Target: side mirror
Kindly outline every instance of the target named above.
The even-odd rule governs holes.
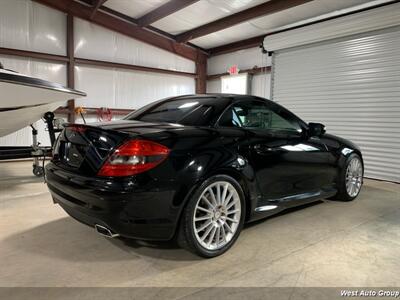
[[[320,137],[322,135],[326,132],[325,127],[326,126],[320,123],[310,123],[308,124],[309,130],[309,134],[312,138],[312,136],[316,136]]]

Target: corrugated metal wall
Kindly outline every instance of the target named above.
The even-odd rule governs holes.
[[[186,72],[195,73],[195,62],[167,51],[131,38],[119,33],[115,32],[78,18],[74,18],[74,23],[75,57],[99,60],[144,66]]]
[[[76,100],[76,106],[136,109],[153,101],[170,96],[195,93],[195,82],[194,78],[182,76],[107,68],[87,66],[75,66],[75,88],[87,92],[87,97]],[[166,51],[133,39],[126,36],[74,17],[75,57],[84,58],[131,64],[187,72],[195,73],[195,63],[189,60]],[[92,115],[87,121],[98,121]],[[78,117],[77,122],[83,122]]]
[[[176,95],[191,94],[195,93],[194,79],[190,77],[181,76],[166,74],[163,75],[155,73],[137,71],[133,72],[125,70],[83,66],[76,66],[75,71],[76,89],[87,92],[87,97],[76,100],[76,106],[137,109],[151,102],[167,97]]]
[[[86,92],[88,96],[77,100],[75,105],[80,106],[119,108],[137,108],[148,103],[165,97],[183,94],[191,94],[195,92],[195,82],[194,78],[164,74],[84,66],[75,66],[75,87]],[[8,1],[0,1],[0,47],[20,49],[62,55],[66,55],[66,15],[61,12],[28,0]],[[82,20],[74,18],[75,57],[109,61],[188,72],[195,72],[195,66],[194,62],[174,54]],[[36,76],[66,85],[66,66],[62,64],[52,63],[26,58],[7,56],[0,56],[0,60],[6,67],[28,75]],[[0,146],[32,145],[31,129],[27,127],[15,133],[0,138]],[[38,140],[45,145],[49,145],[49,140],[42,121],[37,121],[36,125],[39,130]],[[88,121],[97,121],[96,117],[88,117]]]
[[[365,161],[365,176],[367,177],[400,182],[400,27],[371,32],[361,35],[348,37],[276,52],[273,59],[273,99],[294,112],[308,122],[320,122],[325,124],[328,132],[350,139],[361,147]]]
[[[2,0],[0,3],[0,45],[3,47],[19,49],[61,55],[66,55],[66,18],[64,13],[34,2],[26,0],[20,0],[12,1]]]

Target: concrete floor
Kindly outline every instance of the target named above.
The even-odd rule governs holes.
[[[59,206],[53,204],[43,180],[34,177],[31,172],[31,162],[0,162],[0,287],[190,287],[194,288],[213,287],[336,287],[379,286],[394,287],[400,284],[400,184],[367,180],[357,200],[349,203],[325,201],[246,226],[233,248],[223,256],[213,259],[205,260],[175,247],[173,243],[159,243],[150,245],[130,240],[108,239],[100,236],[92,229],[79,223],[66,215]]]

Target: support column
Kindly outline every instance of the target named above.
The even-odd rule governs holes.
[[[75,62],[74,59],[74,30],[73,17],[70,13],[67,16],[67,55],[68,59],[67,68],[67,84],[69,88],[75,88],[74,71]],[[75,101],[76,100],[72,99],[68,101],[67,107],[68,109],[68,122],[75,123]]]
[[[207,57],[206,55],[202,53],[198,53],[198,54],[196,62],[196,75],[197,73],[196,82],[196,93],[199,94],[206,93],[207,77]]]

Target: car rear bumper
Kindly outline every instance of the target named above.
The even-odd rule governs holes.
[[[180,209],[174,206],[174,189],[161,183],[155,188],[139,188],[137,182],[133,179],[128,179],[90,178],[68,172],[50,162],[46,167],[46,174],[47,184],[55,203],[59,204],[70,216],[79,221],[94,228],[96,224],[106,227],[114,233],[124,237],[149,240],[170,240],[174,235]]]

